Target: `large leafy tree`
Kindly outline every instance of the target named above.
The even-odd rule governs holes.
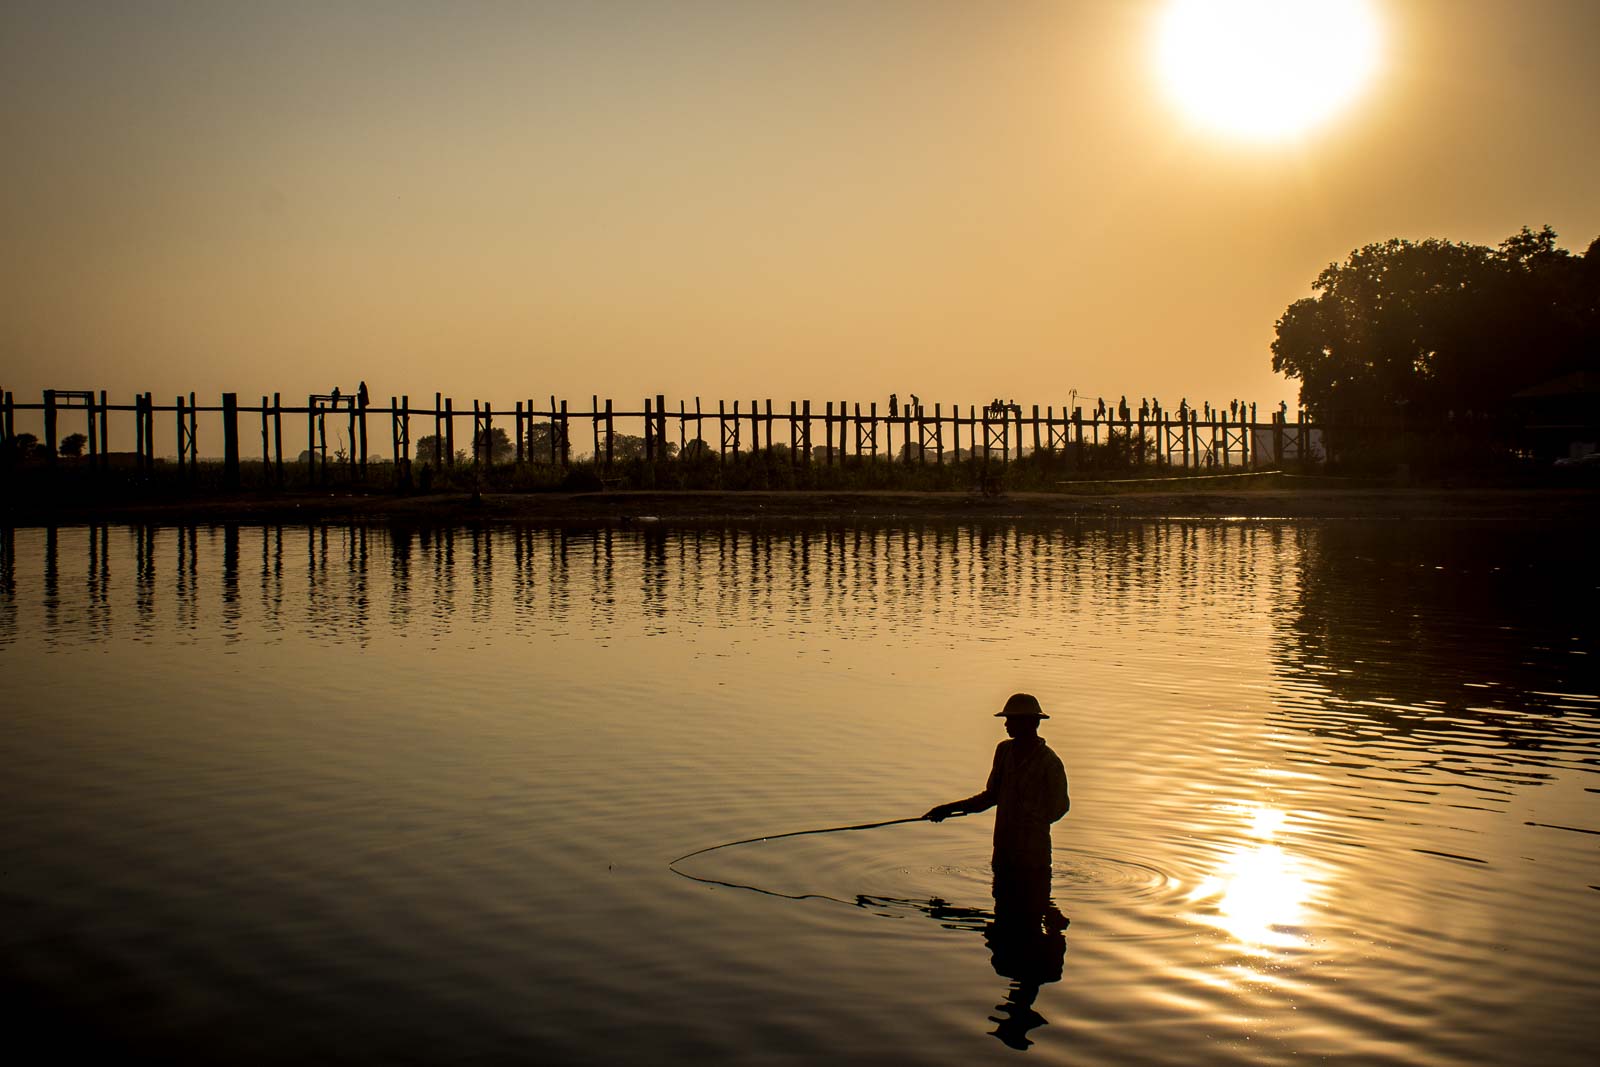
[[[1330,264],[1312,285],[1315,296],[1294,302],[1279,320],[1272,348],[1272,368],[1301,381],[1301,403],[1317,417],[1336,419],[1403,412],[1413,417],[1439,417],[1448,412],[1494,414],[1509,407],[1514,392],[1556,375],[1600,364],[1600,240],[1579,256],[1555,246],[1556,234],[1548,226],[1537,232],[1524,228],[1496,248],[1430,239],[1416,243],[1394,239],[1355,250],[1344,263]]]
[[[486,459],[495,464],[503,464],[511,460],[516,450],[504,427],[494,427],[486,434],[480,429],[474,439],[475,450],[474,454],[481,459]]]

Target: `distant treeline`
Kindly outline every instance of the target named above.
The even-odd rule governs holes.
[[[1558,394],[1595,401],[1594,383],[1584,377],[1600,372],[1600,237],[1581,255],[1556,246],[1556,233],[1547,225],[1536,233],[1525,227],[1495,248],[1431,239],[1417,243],[1396,239],[1356,249],[1345,262],[1328,265],[1312,285],[1316,295],[1291,304],[1276,324],[1271,367],[1301,382],[1300,404],[1319,425],[1345,425],[1376,422],[1410,426],[1435,425],[1452,420],[1525,423],[1529,401]]]

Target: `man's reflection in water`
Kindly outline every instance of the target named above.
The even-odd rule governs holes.
[[[993,888],[995,913],[983,932],[995,972],[1013,981],[1003,1003],[996,1006],[997,1015],[989,1017],[998,1027],[991,1034],[1013,1049],[1027,1049],[1032,1043],[1027,1033],[1048,1021],[1032,1007],[1042,985],[1062,979],[1066,944],[1064,933],[1069,921],[1050,899],[1051,875],[1049,866],[1009,870],[996,868]]]
[[[1051,900],[1051,873],[1049,867],[997,868],[993,884],[994,911],[952,905],[938,898],[919,900],[859,895],[855,903],[860,907],[893,909],[912,908],[929,916],[948,929],[980,932],[991,953],[990,962],[997,974],[1012,981],[1001,1003],[995,1006],[996,1015],[988,1017],[997,1027],[989,1033],[1011,1048],[1025,1050],[1033,1044],[1028,1032],[1049,1022],[1032,1007],[1042,986],[1062,979],[1066,946],[1065,931],[1070,921]]]

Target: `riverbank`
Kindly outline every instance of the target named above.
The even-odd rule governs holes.
[[[1584,487],[1520,488],[1398,488],[1342,485],[1329,480],[1282,477],[1239,485],[1089,484],[1054,493],[1022,492],[988,496],[967,492],[826,491],[630,491],[400,495],[336,491],[90,503],[75,501],[13,505],[0,515],[0,522],[14,526],[72,525],[103,522],[176,524],[240,522],[250,524],[353,523],[462,524],[494,522],[554,525],[698,524],[771,522],[1038,521],[1185,519],[1308,520],[1362,518],[1481,520],[1592,521],[1600,518],[1600,490]]]

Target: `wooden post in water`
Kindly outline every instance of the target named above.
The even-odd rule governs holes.
[[[87,447],[91,467],[97,466],[99,434],[96,419],[95,395],[91,390],[87,394]]]
[[[564,469],[570,468],[570,441],[568,411],[568,400],[562,399],[560,403],[561,426],[560,466]]]
[[[492,406],[485,400],[483,410],[483,464],[486,471],[492,470],[493,462]]]
[[[185,441],[186,422],[185,417],[185,399],[180,393],[175,400],[177,458],[178,470],[181,478],[184,474],[186,457],[188,451]]]
[[[52,389],[44,389],[43,394],[44,428],[47,460],[53,463],[57,456],[57,408],[56,391]]]
[[[613,464],[614,448],[614,424],[613,401],[609,397],[605,403],[605,427],[604,464],[607,471],[611,470]]]
[[[273,398],[274,451],[277,483],[280,487],[284,485],[284,471],[281,411],[281,395],[275,391]]]
[[[99,407],[98,416],[100,449],[99,456],[99,462],[102,470],[109,470],[109,451],[107,390],[101,390],[99,394]],[[6,393],[7,405],[9,419],[9,393]],[[9,439],[9,422],[6,428],[6,435]]]
[[[320,455],[320,471],[323,485],[327,484],[328,472],[328,459],[326,435],[326,410],[319,408],[317,420],[318,448]]]
[[[811,428],[812,424],[811,401],[807,399],[802,402],[803,429],[802,446],[804,451],[803,464],[808,468],[811,464]]]
[[[360,479],[365,483],[367,472],[368,450],[368,428],[367,413],[369,398],[364,380],[362,381],[356,395],[356,429],[359,436],[358,465]]]
[[[655,458],[655,443],[654,445],[651,399],[647,397],[643,401],[644,419],[644,450],[646,463],[653,465]]]
[[[600,427],[601,423],[601,413],[598,395],[592,393],[591,408],[592,450],[593,462],[598,470],[602,455]]]
[[[146,461],[147,453],[153,453],[153,425],[147,424],[147,393],[135,393],[136,452],[138,469],[147,473]]]
[[[444,426],[445,432],[444,441],[445,461],[447,465],[453,468],[455,463],[453,398],[444,398]]]
[[[391,454],[395,462],[396,484],[399,485],[400,461],[400,427],[398,419],[391,417]],[[391,394],[391,412],[399,412],[397,398]]]
[[[227,392],[222,394],[222,410],[224,449],[224,468],[223,483],[225,488],[231,491],[237,491],[240,485],[240,454],[237,393]]]
[[[434,410],[434,466],[436,470],[440,468],[443,462],[442,455],[443,451],[442,404],[442,394],[436,391]]]
[[[309,484],[315,484],[317,472],[317,416],[315,398],[308,396],[307,414],[308,420],[308,441],[307,448]]]
[[[982,466],[985,477],[987,476],[990,463],[990,407],[986,404],[982,416]],[[977,436],[978,426],[974,425],[974,452],[978,447],[978,441]]]

